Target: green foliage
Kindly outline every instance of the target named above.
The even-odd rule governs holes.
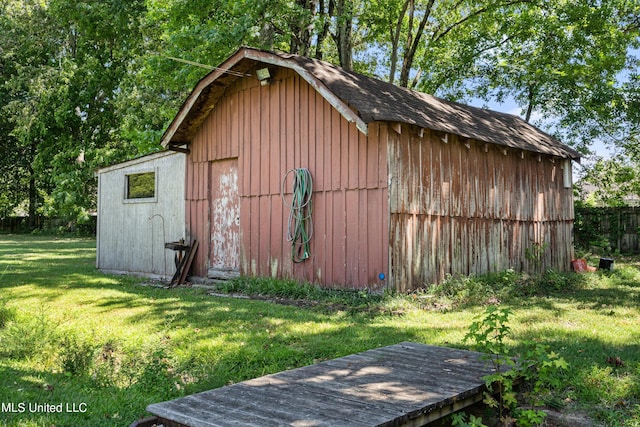
[[[637,88],[628,85],[620,74],[637,75],[637,57],[629,52],[629,47],[638,46],[639,28],[635,20],[640,6],[633,2],[615,1],[598,4],[555,0],[535,4],[510,1],[511,11],[501,23],[485,22],[488,28],[500,26],[493,39],[481,38],[489,42],[484,50],[477,51],[478,44],[473,42],[478,33],[471,33],[456,40],[461,44],[470,43],[469,49],[478,52],[472,62],[475,66],[463,66],[454,59],[449,61],[463,67],[462,71],[472,83],[461,87],[488,100],[500,101],[513,97],[521,108],[526,120],[533,120],[535,111],[547,123],[553,121],[556,125],[550,129],[563,141],[585,148],[589,147],[594,139],[603,138],[611,142],[637,139],[637,126],[629,115],[635,108],[627,101],[637,95]],[[460,78],[446,84],[452,93],[460,93]],[[451,43],[447,49],[458,47],[457,43]]]
[[[540,263],[549,247],[549,243],[546,242],[541,244],[535,241],[531,246],[525,249],[525,258],[535,264],[539,264]]]
[[[618,207],[627,206],[631,203],[636,204],[639,197],[640,199],[640,157],[634,156],[617,155],[615,158],[607,159],[598,158],[586,169],[584,175],[577,185],[582,191],[585,185],[591,185],[594,190],[588,197],[587,201],[589,205],[601,207]]]
[[[511,330],[508,324],[509,317],[513,312],[507,308],[499,308],[494,305],[486,307],[483,318],[472,323],[467,334],[465,336],[464,341],[473,341],[475,347],[478,351],[492,355],[495,361],[494,364],[500,372],[500,367],[504,364],[509,365],[513,365],[509,359],[503,359],[507,351],[505,340],[510,336]]]
[[[531,343],[527,344],[527,351],[517,359],[508,357],[508,347],[505,342],[511,338],[512,330],[508,323],[513,313],[511,309],[488,306],[485,311],[483,317],[473,322],[463,341],[472,341],[476,350],[486,353],[494,368],[494,373],[484,377],[487,388],[484,401],[489,407],[497,410],[500,425],[510,425],[514,420],[518,426],[533,426],[542,424],[546,415],[543,411],[535,408],[544,404],[539,399],[550,388],[558,388],[561,383],[559,375],[569,367],[566,361],[554,352],[549,353],[546,346]],[[519,380],[532,385],[532,391],[522,396],[531,407],[525,408],[520,401],[516,386]]]
[[[469,414],[467,420],[467,414],[463,413],[456,413],[451,416],[451,426],[468,427],[486,427],[482,420],[482,418],[474,416],[473,414]]]
[[[30,217],[34,218],[38,209],[66,219],[82,221],[95,206],[95,168],[102,165],[103,155],[113,146],[124,147],[117,133],[120,123],[112,104],[139,42],[139,35],[136,23],[143,10],[141,0],[126,2],[114,1],[96,2],[63,0],[46,2],[28,0],[23,2],[7,2],[1,22],[0,47],[4,82],[0,90],[0,103],[8,132],[0,132],[0,147],[7,147],[11,155],[0,160],[0,167],[9,169],[11,180],[5,184],[16,186],[22,181],[22,190],[9,193],[13,196],[7,203],[11,208],[27,198]]]
[[[155,196],[155,172],[146,172],[127,176],[127,198],[131,199],[140,198],[149,198]]]
[[[614,253],[624,253],[631,248],[625,248],[625,236],[633,239],[638,232],[634,227],[638,213],[636,208],[614,207],[576,206],[575,211],[575,222],[574,229],[576,246],[579,250],[602,255],[608,255]]]
[[[422,292],[431,297],[432,302],[444,307],[456,308],[482,304],[493,304],[497,302],[520,302],[524,297],[539,296],[548,296],[560,293],[571,293],[580,288],[587,278],[573,273],[563,273],[550,270],[538,275],[521,274],[510,269],[504,271],[476,276],[449,276],[442,283],[433,285]]]
[[[27,313],[20,311],[11,316],[12,320],[8,321],[0,331],[0,355],[5,357],[14,358],[30,358],[41,355],[51,354],[58,337],[57,324],[48,317],[43,305],[34,313]]]
[[[163,394],[175,390],[175,362],[171,360],[170,352],[166,344],[162,341],[153,343],[153,347],[141,350],[141,354],[132,360],[133,363],[129,362],[129,375],[133,375],[134,381],[133,387],[138,393],[145,394],[152,394],[156,393]]]
[[[294,280],[287,280],[265,277],[242,277],[216,285],[217,290],[228,293],[239,293],[264,297],[281,298],[289,300],[304,300],[305,304],[313,304],[326,307],[334,308],[342,306],[347,309],[355,310],[378,303],[384,300],[384,295],[372,293],[366,290],[332,289],[324,289],[310,283],[300,283]]]
[[[93,363],[96,350],[96,345],[91,338],[80,336],[72,331],[68,331],[63,333],[58,345],[60,349],[59,353],[60,362],[63,372],[73,375],[82,375],[87,374]]]
[[[322,59],[451,99],[482,98],[488,102],[514,99],[529,121],[537,115],[555,124],[549,131],[586,150],[593,140],[605,140],[625,151],[633,167],[594,166],[594,173],[614,177],[618,187],[637,186],[638,128],[640,82],[636,52],[640,45],[637,2],[611,0],[606,2],[528,1],[524,0],[484,2],[465,0],[454,2],[390,0],[349,0],[314,2],[279,0],[162,1],[10,0],[0,4],[0,67],[3,77],[0,96],[0,217],[7,217],[18,205],[26,206],[32,220],[37,215],[58,216],[81,223],[96,206],[94,169],[161,149],[159,139],[195,83],[211,70],[179,61],[184,60],[215,66],[242,45],[292,52]]]

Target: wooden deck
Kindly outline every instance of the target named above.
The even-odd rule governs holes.
[[[481,400],[485,385],[482,377],[492,372],[491,366],[480,353],[408,342],[371,350],[301,368],[285,371],[161,403],[149,405],[147,409],[167,425],[202,426],[350,426],[422,426]]]

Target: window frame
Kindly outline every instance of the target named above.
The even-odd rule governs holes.
[[[150,169],[146,169],[124,174],[124,180],[123,203],[153,203],[157,202],[158,188],[158,168],[152,168]],[[153,174],[154,184],[153,197],[141,197],[133,198],[129,197],[130,183],[129,179],[132,176],[149,174]]]

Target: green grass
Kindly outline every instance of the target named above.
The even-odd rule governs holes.
[[[95,240],[0,235],[0,403],[26,404],[25,412],[0,411],[0,426],[121,426],[144,416],[148,404],[271,373],[406,340],[464,348],[463,337],[488,301],[512,308],[512,339],[507,343],[514,355],[523,350],[525,341],[543,342],[571,364],[555,394],[555,405],[589,414],[598,424],[640,426],[640,265],[636,259],[616,260],[616,271],[579,276],[550,273],[542,278],[528,278],[508,271],[488,278],[452,279],[434,290],[406,296],[373,295],[363,292],[321,291],[314,287],[273,280],[241,280],[227,285],[222,291],[251,293],[295,300],[294,304],[211,296],[203,290],[184,288],[170,290],[143,285],[142,279],[105,275],[95,270]],[[28,404],[63,404],[64,413],[30,412]],[[85,412],[65,412],[68,406]],[[624,366],[614,366],[618,357]]]

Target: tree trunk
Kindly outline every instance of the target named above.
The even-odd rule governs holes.
[[[353,15],[351,0],[338,0],[335,5],[336,15],[336,29],[335,40],[337,48],[341,67],[347,70],[351,71],[353,67],[352,25]]]
[[[317,40],[315,56],[316,59],[322,60],[324,55],[323,45],[324,41],[329,33],[331,23],[330,18],[333,14],[335,5],[334,1],[330,0],[328,5],[328,9],[325,10],[325,0],[319,0],[319,8],[318,8],[320,16],[322,17],[323,23],[322,31],[318,33]]]
[[[395,29],[391,26],[391,22],[389,23],[390,25],[391,50],[390,66],[389,77],[389,82],[394,83],[397,66],[399,52],[398,51],[399,41],[402,27],[402,23],[410,2],[412,3],[412,0],[408,0],[403,3],[402,11],[400,13],[396,22]]]
[[[410,13],[410,20],[409,33],[407,37],[406,46],[404,53],[403,62],[399,84],[402,87],[408,87],[409,75],[414,61],[415,55],[424,31],[426,25],[430,16],[435,0],[429,0],[426,9],[416,32],[415,37],[413,37],[413,19],[415,12],[413,5],[413,0],[412,3]]]
[[[28,225],[30,230],[35,229],[37,224],[36,218],[37,212],[37,197],[36,178],[35,173],[33,167],[31,163],[35,157],[37,144],[34,142],[32,142],[30,148],[30,158],[31,160],[28,165],[29,182],[28,195],[29,204],[28,213]]]
[[[528,87],[527,100],[528,103],[526,112],[525,117],[525,121],[529,123],[533,111],[535,100],[535,85],[531,83]]]
[[[301,20],[290,24],[292,32],[290,47],[290,52],[304,56],[309,54],[311,46],[311,31],[313,27],[313,20],[316,13],[316,7],[317,5],[315,0],[297,0],[297,5],[302,9],[308,11],[310,19],[307,19],[306,14],[302,14]]]

